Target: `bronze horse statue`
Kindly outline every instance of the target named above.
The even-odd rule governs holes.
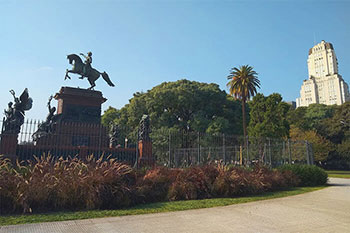
[[[108,74],[105,72],[102,73],[95,69],[91,67],[87,73],[88,74],[84,73],[84,66],[86,66],[78,55],[74,54],[71,54],[67,56],[67,60],[68,59],[70,64],[74,66],[73,67],[72,70],[66,70],[65,81],[68,77],[69,80],[72,77],[68,76],[68,73],[72,73],[79,74],[81,75],[80,79],[82,79],[85,77],[87,78],[91,86],[87,89],[92,89],[96,86],[95,82],[100,76],[100,74],[103,78],[109,85],[110,86],[114,87],[114,85],[109,78]]]

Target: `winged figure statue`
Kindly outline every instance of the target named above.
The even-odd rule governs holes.
[[[32,107],[33,102],[32,98],[29,97],[29,93],[27,88],[25,88],[25,89],[18,99],[15,94],[15,90],[9,90],[12,95],[14,99],[14,104],[13,102],[9,102],[7,111],[6,109],[5,111],[4,132],[7,133],[14,133],[18,134],[20,132],[20,128],[24,122],[25,112],[26,111],[30,110]]]

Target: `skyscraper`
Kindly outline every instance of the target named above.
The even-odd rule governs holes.
[[[332,44],[324,41],[323,41],[309,50],[308,63],[309,80],[304,80],[300,92],[300,98],[295,99],[297,107],[306,106],[314,103],[330,105],[336,104],[340,105],[349,100],[350,100],[350,97],[347,83],[343,80],[342,76],[338,74],[338,64],[334,49]]]

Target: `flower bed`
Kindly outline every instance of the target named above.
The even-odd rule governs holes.
[[[86,162],[76,158],[59,159],[55,160],[50,157],[43,157],[24,166],[19,164],[14,165],[8,160],[0,157],[0,204],[1,214],[12,213],[25,213],[67,210],[108,209],[126,208],[137,204],[164,201],[201,199],[219,197],[235,197],[255,194],[297,186],[301,179],[288,169],[282,170],[273,170],[260,166],[250,169],[217,165],[210,165],[180,169],[173,169],[162,167],[157,167],[146,170],[136,170],[127,165],[111,160],[94,159],[90,157]]]

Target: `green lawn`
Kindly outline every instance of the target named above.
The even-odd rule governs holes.
[[[255,196],[235,198],[220,198],[199,200],[181,201],[155,203],[136,206],[128,209],[114,210],[96,210],[72,212],[59,212],[43,214],[18,215],[6,216],[0,216],[0,226],[5,225],[22,224],[43,222],[56,221],[74,220],[92,218],[96,218],[117,216],[134,215],[165,212],[205,208],[206,208],[236,204],[270,199],[275,198],[279,198],[319,190],[327,186],[321,186],[319,187],[300,187],[282,191],[270,192]]]
[[[346,171],[332,170],[328,170],[330,171],[325,171],[327,172],[329,177],[340,178],[350,178],[350,171]]]

